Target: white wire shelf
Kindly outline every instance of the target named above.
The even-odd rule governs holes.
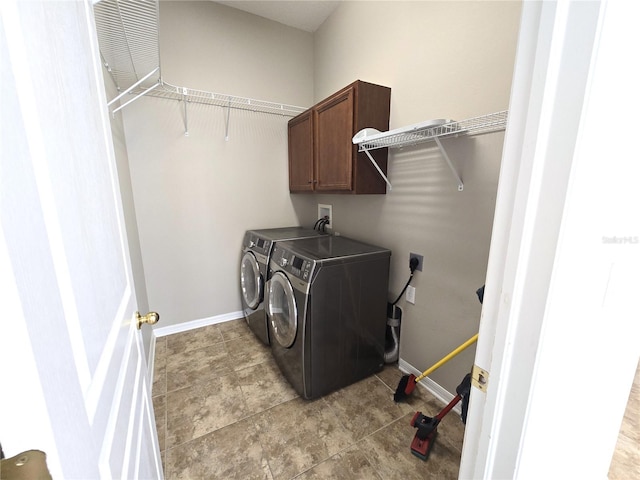
[[[432,141],[436,143],[441,153],[457,182],[458,190],[461,191],[465,188],[462,181],[439,139],[462,135],[473,135],[489,133],[504,130],[507,122],[508,111],[506,110],[460,121],[444,120],[435,120],[409,126],[385,132],[380,132],[374,129],[368,128],[362,130],[353,137],[353,143],[358,145],[358,152],[365,152],[391,190],[392,185],[368,151],[383,148],[400,148],[417,145]]]
[[[98,0],[93,7],[100,50],[103,62],[116,85],[119,94],[108,102],[112,115],[143,96],[170,99],[184,102],[185,135],[188,135],[187,110],[186,106],[190,103],[222,107],[227,108],[227,131],[225,137],[228,138],[229,111],[235,109],[293,117],[303,112],[308,108],[278,103],[204,91],[172,85],[163,80],[160,65],[159,36],[159,0]]]
[[[209,92],[172,85],[166,82],[162,82],[160,86],[147,94],[154,97],[180,101],[185,101],[189,103],[199,104],[264,113],[293,117],[307,110],[307,107],[294,106],[286,104],[253,99],[218,93]],[[131,93],[140,93],[136,88]]]
[[[101,55],[105,65],[120,92],[129,88],[150,72],[155,70],[159,76],[160,59],[159,50],[159,5],[157,0],[102,0],[94,4],[93,9]],[[154,80],[149,79],[149,85]]]
[[[461,121],[446,121],[437,125],[427,122],[397,129],[386,132],[371,133],[367,135],[363,135],[360,140],[354,137],[354,143],[358,144],[359,151],[372,150],[382,148],[400,148],[433,141],[437,138],[442,138],[462,134],[469,135],[494,132],[505,128],[508,111],[502,111],[496,113],[480,116]],[[364,129],[370,131],[373,129]]]

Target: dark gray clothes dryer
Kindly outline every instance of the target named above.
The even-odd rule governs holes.
[[[273,356],[283,374],[300,395],[307,399],[316,398],[357,381],[379,371],[384,366],[384,359],[389,266],[391,252],[387,249],[359,242],[345,237],[327,236],[276,243],[271,257],[270,268],[272,272],[267,287],[266,308]]]

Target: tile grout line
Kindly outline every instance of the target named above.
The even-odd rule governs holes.
[[[305,473],[336,456],[341,454],[354,447],[358,447],[364,440],[400,421],[412,413],[403,413],[400,417],[396,418],[370,433],[360,438],[353,443],[315,464],[302,472],[295,475],[291,480],[298,478]],[[367,462],[371,467],[376,475],[380,480],[384,480],[377,471],[375,465],[371,464],[367,455],[364,456]],[[392,388],[377,375],[379,374],[374,374],[375,376],[389,391],[394,392]],[[331,405],[327,404],[328,407],[333,410]]]
[[[168,383],[168,341],[166,341],[165,352],[165,370],[164,374],[165,384],[165,411],[164,415],[165,435],[165,448],[164,452],[165,466],[168,459],[168,452],[204,436],[212,434],[220,430],[234,425],[242,421],[249,421],[256,431],[257,442],[260,446],[262,456],[261,461],[265,462],[272,479],[275,479],[269,456],[266,453],[264,439],[259,434],[258,415],[264,415],[275,408],[302,397],[298,395],[289,399],[281,401],[263,410],[249,414],[232,422],[197,437],[167,448],[168,426],[168,394],[193,386],[192,384],[171,391],[167,391]],[[343,460],[342,455],[349,450],[354,448],[365,457],[367,464],[374,472],[376,479],[383,480],[380,473],[372,463],[363,446],[365,441],[373,436],[408,417],[411,413],[401,413],[400,416],[390,421],[371,432],[363,436],[336,452],[330,455],[301,472],[297,473],[289,478],[294,479],[298,478],[322,464],[338,456]],[[240,340],[250,335],[246,334],[232,338],[228,338],[218,329],[223,342],[215,342],[215,344],[223,343],[223,347],[226,355],[233,360],[233,356],[228,346],[228,342]],[[252,365],[248,365],[238,370],[234,370],[227,374],[236,376],[244,370],[268,363],[267,359]],[[249,411],[245,391],[238,381],[237,387],[239,388],[245,411]],[[376,373],[376,377],[387,389],[392,394],[395,390],[389,385]],[[332,416],[337,417],[334,407],[323,398],[323,404],[330,409]]]
[[[258,412],[253,414],[252,414],[241,417],[230,423],[221,426],[213,430],[206,432],[201,435],[189,439],[177,444],[173,445],[169,448],[165,450],[171,450],[183,446],[188,443],[206,436],[214,433],[218,431],[236,424],[244,420],[247,420],[258,414],[264,412]],[[246,408],[247,406],[245,400],[243,396],[242,400]],[[193,385],[187,385],[184,389],[191,387]],[[167,417],[168,413],[166,410],[165,414],[165,418]],[[168,435],[168,422],[166,429]],[[171,393],[178,391],[177,389]],[[165,445],[166,443],[166,437],[165,439]]]
[[[289,401],[299,398],[297,395],[296,397],[279,402],[262,411],[249,414],[230,423],[205,433],[197,437],[195,437],[165,449],[165,452],[177,448],[197,439],[211,434],[224,428],[229,427],[241,421],[251,419]],[[165,408],[165,446],[166,448],[167,438],[169,433],[168,424],[168,408]],[[265,362],[261,362],[257,364],[248,366],[237,371],[233,371],[227,374],[226,376],[236,375],[237,373],[247,369],[255,367]],[[170,391],[166,392],[165,397],[168,397],[169,393],[174,393],[192,387],[193,383]],[[242,400],[247,411],[248,411],[248,405],[244,396],[245,393],[241,385],[238,385],[242,395]],[[224,343],[244,337],[249,335],[240,335],[242,336],[215,343]],[[227,355],[232,355],[224,344],[225,350]],[[267,463],[272,474],[271,467],[267,459]],[[252,424],[257,427],[254,420],[251,420]],[[260,443],[261,449],[264,449],[261,441]],[[220,376],[215,378],[225,377],[225,375]],[[202,349],[207,347],[198,347]],[[165,399],[167,407],[168,403]]]
[[[274,479],[273,471],[268,457],[265,453],[265,447],[260,437],[258,425],[254,419],[258,414],[263,413],[272,409],[278,405],[275,405],[261,412],[258,412],[248,417],[253,425],[256,432],[257,439],[262,453],[262,457],[266,462],[270,474],[272,479]],[[279,405],[286,402],[281,402]]]
[[[209,343],[205,345],[202,345],[192,349],[181,352],[175,352],[178,353],[194,352],[196,351],[211,347],[212,346],[221,344],[223,347],[227,356],[232,356],[227,347],[226,343],[249,335],[241,335],[240,337],[232,338],[234,339],[224,340],[224,339],[218,342]],[[168,369],[165,365],[165,394],[174,393],[185,388],[192,386],[192,384],[180,386],[171,390],[168,389],[168,377],[167,373]],[[218,378],[226,375],[220,375],[219,377],[211,377],[214,378]],[[230,375],[237,371],[234,371],[227,374]],[[223,337],[222,332],[220,337]],[[238,371],[242,371],[244,369],[238,370]],[[168,352],[166,356],[169,356]],[[249,366],[244,368],[249,368]],[[167,363],[165,360],[165,364]]]
[[[357,447],[359,443],[363,442],[364,440],[399,421],[403,418],[411,414],[407,413],[393,420],[370,433],[356,440],[352,443],[335,453],[325,458],[311,466],[307,469],[295,475],[290,479],[293,480],[298,477],[336,456],[341,454],[354,447]],[[365,455],[365,459],[369,465],[374,471],[380,480],[384,480],[379,475],[374,465],[369,460],[368,456]],[[321,399],[327,408],[329,408],[333,415],[337,418],[333,408],[324,397]],[[382,382],[384,386],[390,389],[387,384],[380,379],[376,374],[374,374],[378,380]]]
[[[295,475],[295,476],[290,479],[293,480],[299,477],[305,473],[311,470],[334,457],[343,453],[349,450],[355,446],[356,447],[366,439],[374,435],[380,431],[388,427],[401,420],[405,416],[410,414],[405,414],[404,416],[397,419],[393,420],[387,424],[360,438],[353,443],[347,446],[335,453],[308,468],[308,469]],[[375,466],[370,462],[368,456],[365,454],[365,458],[380,480],[384,480],[379,475],[377,471]],[[332,406],[326,405],[330,408]],[[362,451],[361,449],[358,450]]]

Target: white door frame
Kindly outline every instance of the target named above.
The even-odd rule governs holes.
[[[640,353],[640,312],[636,298],[640,289],[640,237],[636,115],[640,79],[632,61],[619,55],[640,42],[636,2],[524,2],[522,21],[500,179],[476,359],[476,365],[489,372],[489,387],[486,395],[473,388],[459,478],[606,478]]]

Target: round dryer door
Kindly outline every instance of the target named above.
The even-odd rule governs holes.
[[[256,309],[262,300],[263,294],[263,281],[256,258],[251,252],[246,252],[243,256],[241,263],[240,273],[241,293],[242,291],[243,300],[248,307],[252,309]]]
[[[268,290],[268,296],[267,311],[273,335],[278,344],[286,348],[290,347],[295,341],[298,326],[296,302],[293,287],[284,273],[280,272],[276,272],[270,280]]]

